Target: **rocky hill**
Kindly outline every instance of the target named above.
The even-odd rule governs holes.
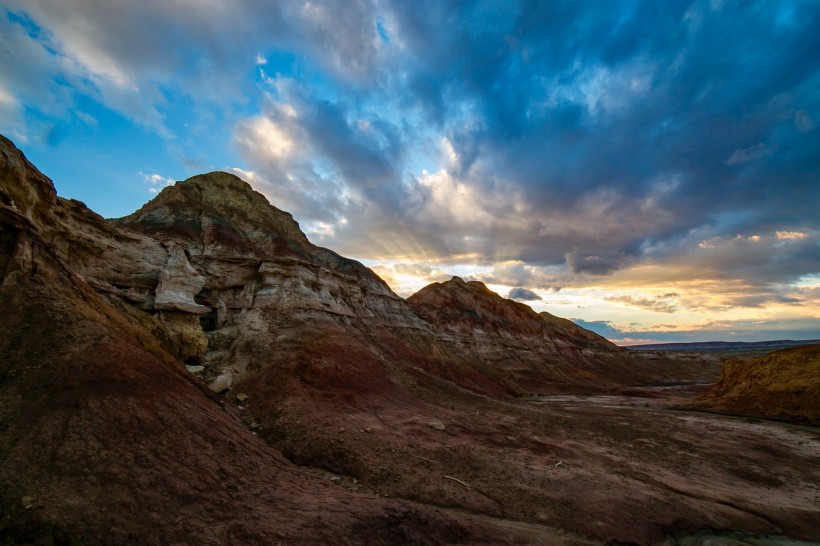
[[[407,397],[407,376],[419,376],[423,382],[437,377],[479,393],[498,396],[563,388],[590,389],[621,387],[668,373],[669,369],[628,354],[594,334],[557,317],[544,318],[525,305],[502,298],[476,283],[434,284],[404,302],[378,276],[359,263],[309,243],[290,214],[275,208],[243,181],[228,173],[209,173],[170,186],[134,214],[111,222],[144,247],[154,243],[140,271],[108,270],[96,266],[85,271],[95,287],[156,316],[179,356],[218,393],[241,388],[251,395],[273,382],[299,382],[286,392],[305,389],[348,400],[353,392],[361,404],[367,390],[372,402]],[[255,401],[250,406],[257,420],[268,421],[274,407],[260,408]],[[477,313],[483,323],[463,325],[463,314]],[[133,257],[145,251],[132,246],[123,252]]]
[[[700,425],[691,428],[655,411],[577,408],[569,394],[641,394],[635,386],[708,377],[711,371],[696,363],[635,356],[570,323],[497,296],[481,284],[455,280],[426,288],[405,302],[365,266],[310,243],[293,219],[232,174],[212,173],[176,183],[132,215],[108,222],[79,202],[58,198],[52,184],[7,139],[0,139],[0,404],[0,537],[4,543],[153,544],[503,543],[594,544],[610,541],[649,543],[702,528],[820,538],[816,515],[795,486],[808,480],[802,469],[814,467],[798,438],[788,438],[796,469],[779,485],[781,504],[760,508],[757,473],[740,478],[731,473],[741,451],[751,464],[769,464],[769,451],[744,452],[748,431],[721,429],[720,446],[737,446],[729,460],[713,449],[717,442]],[[687,471],[693,452],[702,459],[695,475]],[[708,498],[681,488],[680,484],[710,490]]]
[[[725,361],[721,378],[711,389],[698,398],[697,408],[729,414],[754,416],[816,425],[820,424],[820,344],[778,350],[751,361]]]
[[[131,232],[117,230],[79,203],[58,198],[49,180],[37,171],[7,139],[0,139],[0,312],[5,317],[0,328],[0,500],[0,534],[3,544],[206,544],[335,543],[340,535],[383,544],[392,536],[403,542],[437,543],[497,537],[508,542],[511,533],[422,507],[344,490],[295,466],[246,427],[236,406],[217,396],[183,366],[175,353],[193,351],[171,334],[179,333],[173,314],[158,319],[159,313],[202,313],[190,300],[189,283],[162,299],[173,282],[192,274],[183,250]],[[154,305],[161,309],[155,317],[138,309]]]
[[[431,284],[408,298],[407,302],[416,313],[438,330],[441,343],[452,353],[462,355],[484,374],[503,378],[516,389],[531,393],[610,390],[652,381],[672,375],[681,379],[704,375],[707,371],[669,359],[650,360],[634,355],[570,321],[545,313],[537,313],[527,305],[503,297],[491,291],[480,281],[466,281],[454,276],[450,281]]]

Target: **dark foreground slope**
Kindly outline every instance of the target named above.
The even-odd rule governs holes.
[[[754,416],[800,423],[820,425],[820,344],[780,350],[749,361],[725,361],[720,379],[709,391],[698,397],[694,407],[729,414]]]

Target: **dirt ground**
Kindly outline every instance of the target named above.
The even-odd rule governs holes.
[[[451,390],[418,389],[423,405],[370,407],[342,416],[335,407],[307,406],[262,427],[262,435],[292,460],[344,488],[435,507],[497,526],[506,526],[537,544],[599,544],[603,543],[670,544],[738,544],[777,544],[820,541],[820,435],[817,429],[775,422],[672,409],[708,385],[689,382],[631,389],[632,396],[538,396],[502,401]]]

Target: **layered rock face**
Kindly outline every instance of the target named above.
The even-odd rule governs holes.
[[[437,328],[444,345],[453,353],[464,355],[486,374],[503,378],[517,389],[526,392],[551,392],[558,388],[561,392],[582,389],[611,389],[648,381],[669,374],[685,377],[692,372],[673,362],[650,362],[637,358],[603,338],[567,320],[545,313],[538,314],[528,306],[499,296],[479,281],[465,282],[457,276],[448,282],[431,284],[406,300],[416,313]]]
[[[247,428],[236,407],[211,392],[180,363],[162,321],[138,309],[156,306],[166,312],[195,316],[202,312],[190,298],[201,282],[178,249],[133,233],[117,230],[79,204],[57,198],[50,181],[36,170],[9,141],[0,136],[0,314],[0,452],[0,536],[5,544],[207,544],[338,543],[340,537],[375,544],[399,542],[448,543],[467,541],[519,542],[514,533],[405,503],[347,491],[296,467]],[[119,255],[124,261],[104,263]],[[187,274],[181,280],[172,270]]]
[[[453,298],[444,294],[456,285],[432,286],[405,302],[368,268],[310,243],[290,215],[275,208],[243,181],[228,173],[212,173],[191,178],[165,190],[134,214],[112,222],[124,231],[161,241],[168,258],[157,274],[156,288],[141,295],[141,301],[153,303],[143,308],[155,313],[176,345],[177,353],[218,392],[239,388],[254,392],[273,381],[284,384],[301,379],[287,391],[306,389],[337,397],[347,389],[361,397],[363,391],[392,400],[403,396],[408,375],[430,374],[482,393],[497,396],[531,391],[555,383],[589,384],[600,379],[613,384],[634,378],[612,367],[612,355],[627,356],[613,345],[587,331],[556,318],[545,319],[523,305],[502,298],[484,288],[472,293],[455,290]],[[461,335],[460,314],[480,313],[485,323],[467,325],[471,338]],[[97,281],[131,293],[140,290],[119,278]],[[600,374],[582,370],[579,359],[600,365]],[[256,407],[257,418],[264,420],[269,410]]]
[[[241,179],[226,173],[209,173],[169,186],[134,214],[108,223],[78,202],[56,200],[54,228],[47,235],[67,264],[100,293],[153,315],[158,335],[217,392],[227,391],[246,381],[252,390],[273,381],[291,382],[294,377],[309,377],[308,384],[336,396],[347,388],[357,393],[368,390],[391,399],[399,395],[410,375],[437,376],[477,392],[494,396],[548,390],[558,385],[588,388],[610,387],[638,382],[669,372],[669,368],[640,361],[589,331],[546,313],[540,316],[525,305],[502,298],[479,283],[456,280],[427,287],[404,302],[378,276],[359,263],[309,243],[290,214],[277,209]]]
[[[761,417],[816,425],[820,424],[820,344],[780,350],[749,361],[728,361],[724,363],[721,378],[711,389],[699,397],[695,407],[723,413]]]
[[[155,334],[218,393],[244,386],[245,390],[269,389],[271,382],[289,387],[282,392],[306,389],[337,398],[367,392],[390,401],[405,395],[407,384],[435,376],[480,393],[499,396],[568,388],[611,388],[648,380],[670,372],[670,366],[643,362],[589,331],[546,313],[540,316],[524,305],[502,298],[479,283],[458,280],[431,285],[404,302],[378,276],[359,263],[309,243],[290,214],[276,208],[239,178],[227,173],[209,173],[170,186],[131,216],[107,222],[76,201],[63,201],[47,191],[43,198],[55,204],[51,227],[45,235],[63,262],[104,296],[152,315]],[[265,420],[274,407],[255,407],[258,419]]]
[[[538,314],[528,306],[502,297],[490,290],[480,281],[466,281],[454,276],[449,282],[431,284],[409,298],[408,302],[416,313],[447,331],[466,335],[477,334],[494,338],[505,338],[522,340],[538,340],[550,351],[584,349],[610,351],[620,351],[618,347],[605,339],[568,321],[546,313]]]

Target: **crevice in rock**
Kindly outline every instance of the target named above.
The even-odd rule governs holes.
[[[212,308],[212,311],[202,315],[200,315],[199,319],[201,327],[204,332],[211,332],[217,330],[217,310]]]
[[[186,358],[184,362],[186,366],[201,366],[201,361],[199,357],[196,357],[193,356]]]

